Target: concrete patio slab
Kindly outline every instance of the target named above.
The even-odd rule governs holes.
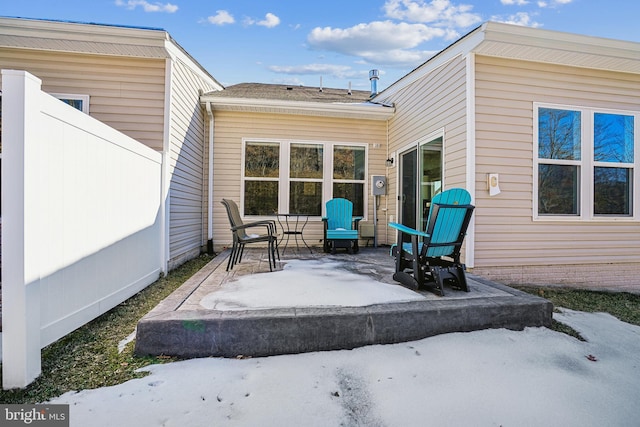
[[[265,250],[255,249],[246,251],[242,262],[230,272],[226,271],[228,252],[220,254],[144,317],[138,324],[136,338],[136,353],[142,355],[168,355],[188,358],[213,356],[232,357],[242,356],[250,357],[352,348],[366,345],[405,342],[445,333],[470,331],[492,328],[521,330],[526,327],[551,326],[552,304],[547,300],[468,274],[470,293],[446,288],[443,298],[426,291],[415,292],[401,287],[392,279],[394,264],[387,248],[363,248],[360,253],[328,255],[318,251],[312,254],[307,251],[294,253],[287,251],[286,259],[282,259],[278,271],[269,272]],[[301,296],[291,295],[291,288],[301,292]],[[352,299],[345,303],[345,294],[348,290]],[[281,287],[285,281],[296,288]],[[327,286],[312,288],[321,282]]]

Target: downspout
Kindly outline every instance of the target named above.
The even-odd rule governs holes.
[[[466,161],[467,165],[466,170],[466,185],[470,194],[472,195],[472,203],[475,203],[476,195],[476,183],[475,179],[476,167],[476,135],[475,116],[476,112],[475,105],[475,98],[476,94],[475,87],[475,53],[469,53],[466,57],[466,108],[467,142]],[[473,268],[475,264],[475,219],[477,215],[477,210],[472,217],[467,232],[465,252],[465,263],[468,267]]]
[[[161,253],[162,271],[166,274],[168,271],[168,266],[170,254],[170,181],[171,179],[169,166],[170,160],[171,132],[170,134],[172,115],[171,110],[172,88],[172,58],[167,58],[165,68],[165,89],[164,112],[163,146],[162,151],[162,177],[161,210],[162,222]]]
[[[388,167],[386,171],[387,181],[387,194],[385,197],[385,220],[388,224],[390,221],[388,210],[389,205],[390,191],[389,185],[390,181],[390,173]],[[387,155],[387,159],[390,158],[389,145],[389,123],[390,119],[386,119],[386,137]],[[385,225],[385,244],[390,245],[388,233],[389,233],[389,227]],[[397,180],[397,172],[396,174],[396,182]],[[398,161],[395,159],[394,157],[394,161]]]
[[[210,102],[206,102],[206,109],[209,120],[209,124],[208,169],[208,185],[207,218],[207,253],[211,255],[215,254],[213,247],[213,175],[214,165],[213,161],[214,157],[213,152],[214,130],[214,117]]]

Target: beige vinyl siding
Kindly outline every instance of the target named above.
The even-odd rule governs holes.
[[[213,198],[214,226],[213,233],[216,250],[229,245],[233,241],[226,212],[221,202],[221,198],[229,198],[240,204],[241,196],[241,174],[242,144],[243,138],[329,142],[341,142],[368,143],[368,164],[365,193],[370,194],[370,175],[386,175],[385,159],[387,155],[386,148],[386,121],[379,121],[293,115],[284,115],[238,112],[215,111],[214,176],[214,193]],[[305,230],[305,239],[310,245],[318,246],[322,237],[322,222],[317,218],[312,219]],[[367,220],[373,221],[373,197],[368,196]],[[373,144],[379,144],[380,148],[374,148]],[[379,222],[383,223],[379,211]]]
[[[457,57],[437,68],[413,83],[395,93],[391,98],[383,101],[396,104],[396,113],[389,123],[389,150],[396,153],[396,163],[400,163],[399,152],[410,144],[415,144],[437,131],[444,129],[444,184],[446,188],[457,187],[466,187],[466,143],[467,139],[466,118],[466,66],[464,57]],[[389,213],[397,216],[396,190],[399,184],[397,181],[398,165],[396,164],[393,175],[394,179],[390,182]],[[390,239],[395,240],[395,236],[389,234]]]
[[[212,81],[207,81],[182,61],[178,59],[172,63],[172,86],[169,163],[170,183],[170,193],[169,268],[180,264],[185,260],[199,254],[204,243],[203,232],[206,232],[204,213],[206,196],[205,191],[205,155],[204,112],[199,100],[200,91],[207,92],[216,89]]]
[[[0,69],[12,69],[25,70],[43,80],[42,89],[50,93],[60,93],[90,95],[90,115],[116,129],[154,149],[161,150],[163,137],[165,68],[165,59],[144,59],[94,55],[71,54],[67,53],[7,48],[0,48]]]
[[[538,102],[608,109],[639,111],[640,85],[637,75],[476,56],[476,163],[475,266],[477,270],[489,273],[492,267],[574,265],[585,264],[638,262],[640,250],[640,229],[637,222],[604,220],[548,221],[533,221],[533,201],[534,193],[533,170],[535,157],[533,135],[534,128],[533,103]],[[499,173],[501,194],[490,198],[486,189],[486,173]],[[635,197],[640,197],[636,190]]]

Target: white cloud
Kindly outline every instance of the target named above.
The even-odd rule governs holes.
[[[215,25],[233,24],[235,21],[234,17],[230,13],[225,10],[217,10],[216,15],[210,16],[207,19],[208,22]]]
[[[445,29],[427,26],[423,24],[395,23],[391,21],[376,21],[366,24],[361,24],[345,29],[326,27],[318,27],[313,29],[308,36],[307,40],[310,46],[315,49],[337,52],[348,55],[360,57],[370,63],[378,64],[414,66],[430,57],[434,53],[432,52],[410,50],[425,42],[440,37],[446,37],[450,35]]]
[[[145,0],[129,0],[125,1],[121,0],[116,0],[116,5],[119,6],[125,7],[130,10],[132,10],[139,6],[142,7],[145,12],[162,12],[173,13],[178,10],[178,6],[170,3],[166,3],[164,4],[156,2],[157,3],[151,3]]]
[[[530,2],[526,0],[501,0],[501,3],[504,5],[516,5],[521,6],[526,5]]]
[[[257,22],[257,25],[262,26],[264,26],[268,28],[272,28],[279,25],[280,23],[280,18],[274,14],[272,13],[268,13],[265,15],[265,19],[262,20]]]
[[[415,66],[431,57],[436,52],[418,49],[421,44],[434,39],[455,40],[460,37],[459,29],[466,29],[481,22],[481,15],[472,12],[473,6],[464,4],[454,4],[449,0],[433,0],[428,2],[423,0],[386,0],[383,9],[388,20],[363,23],[347,28],[317,27],[308,34],[307,41],[311,48],[335,52],[358,57],[371,64],[394,66]]]
[[[536,28],[542,26],[540,23],[533,21],[531,16],[527,13],[523,12],[519,12],[506,18],[495,16],[491,18],[491,20],[504,23],[523,26],[531,27]]]
[[[357,56],[362,52],[373,50],[407,49],[416,47],[423,42],[439,37],[443,37],[446,33],[443,29],[431,27],[421,24],[395,23],[388,21],[376,21],[369,23],[361,24],[345,29],[326,27],[316,27],[309,34],[307,40],[310,45],[317,49],[334,51]]]
[[[293,75],[327,75],[339,78],[354,77],[357,73],[350,66],[314,63],[315,64],[310,64],[291,66],[283,66],[273,65],[266,68],[277,73]]]
[[[550,0],[548,1],[538,1],[537,4],[540,8],[547,8],[545,7],[554,8],[560,6],[569,4],[573,2],[575,0]]]
[[[440,26],[468,27],[479,23],[483,20],[480,15],[472,12],[473,6],[464,4],[458,5],[454,5],[448,0],[433,0],[428,3],[423,0],[389,0],[384,4],[383,9],[387,17],[400,20],[404,20],[412,22],[429,23]]]

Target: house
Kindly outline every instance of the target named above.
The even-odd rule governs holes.
[[[490,22],[477,28],[381,92],[371,96],[325,100],[319,88],[241,86],[203,95],[201,100],[207,111],[208,146],[213,146],[213,201],[224,197],[240,200],[243,215],[253,218],[280,213],[310,213],[316,220],[305,234],[312,242],[322,238],[319,220],[322,213],[318,201],[349,194],[368,221],[378,218],[377,236],[380,243],[395,243],[395,236],[383,225],[393,220],[419,228],[427,216],[431,197],[444,188],[463,187],[471,192],[476,209],[465,243],[465,263],[476,274],[507,283],[564,284],[598,288],[602,284],[637,290],[640,286],[640,192],[640,136],[640,44]],[[222,207],[212,203],[213,244],[218,247],[231,241]],[[365,162],[344,176],[339,174],[339,150]],[[385,175],[388,181],[386,196],[370,197],[372,175]],[[322,173],[313,174],[299,159],[315,157]],[[253,158],[273,158],[275,167],[252,168]],[[313,209],[299,204],[302,197],[314,199]],[[257,201],[253,195],[259,193],[265,196]]]
[[[40,349],[105,312],[157,280],[158,275],[201,253],[206,245],[203,206],[206,195],[204,154],[204,111],[198,99],[202,92],[223,89],[221,85],[174,41],[164,30],[24,19],[0,18],[0,61],[2,92],[3,141],[2,224],[2,261],[2,363],[4,388],[24,387],[40,374]]]
[[[374,199],[369,194],[369,175],[385,175],[387,152],[386,129],[394,108],[370,102],[371,92],[311,87],[247,83],[231,86],[222,91],[204,94],[201,99],[208,112],[209,146],[213,146],[213,189],[212,202],[225,198],[238,200],[243,215],[254,217],[271,217],[276,213],[307,213],[312,218],[305,229],[305,240],[318,245],[323,237],[321,218],[325,201],[334,197],[346,197],[354,201],[354,214],[364,216],[364,222],[372,220]],[[213,246],[217,248],[230,244],[231,237],[224,207],[219,203],[212,203]]]
[[[204,112],[199,103],[199,93],[219,90],[224,88],[163,29],[103,25],[57,21],[8,18],[0,18],[0,69],[24,70],[41,79],[43,90],[69,103],[113,128],[162,153],[167,160],[164,164],[165,223],[164,244],[165,271],[199,254],[205,246],[202,205],[206,192],[204,185]]]

